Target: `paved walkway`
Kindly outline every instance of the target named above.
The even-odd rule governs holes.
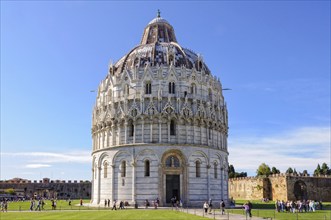
[[[252,218],[247,217],[243,215],[227,213],[225,215],[221,215],[221,213],[219,209],[214,212],[213,210],[211,214],[205,214],[203,209],[183,209],[179,211],[181,211],[187,213],[196,215],[206,217],[217,220],[266,220],[266,218],[256,217],[253,216]],[[270,220],[270,218],[268,219]]]

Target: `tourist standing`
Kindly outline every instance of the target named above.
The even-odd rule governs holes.
[[[212,210],[212,205],[213,207],[212,203],[212,199],[209,199],[209,204],[208,202],[209,210],[209,214],[211,214]]]
[[[249,200],[248,202],[249,212],[249,217],[252,217],[252,204]]]
[[[203,208],[205,212],[205,214],[207,214],[209,206],[208,205],[207,201],[203,204]]]
[[[246,203],[243,205],[243,209],[244,207],[246,217],[249,216],[250,216],[250,209],[248,203]]]

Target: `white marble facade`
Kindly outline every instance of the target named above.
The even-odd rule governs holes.
[[[117,63],[109,65],[107,76],[99,85],[96,103],[93,111],[92,128],[93,147],[92,158],[92,204],[103,204],[105,199],[127,201],[131,204],[135,202],[142,205],[146,199],[152,201],[158,197],[161,205],[165,206],[169,204],[169,199],[174,196],[181,199],[185,205],[194,206],[201,206],[203,202],[211,198],[216,204],[222,199],[228,201],[228,149],[227,145],[228,127],[228,117],[220,80],[213,76],[201,56],[190,50],[181,47],[177,42],[173,28],[167,21],[158,15],[146,27],[140,44],[120,59]]]

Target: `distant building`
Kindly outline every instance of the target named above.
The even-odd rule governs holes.
[[[234,199],[257,200],[264,198],[272,200],[282,200],[286,201],[291,200],[306,200],[331,201],[331,176],[323,176],[315,177],[295,175],[275,174],[268,177],[251,177],[235,178],[229,179],[229,189],[230,197]]]
[[[51,180],[48,178],[43,178],[43,180],[37,181],[33,181],[19,178],[15,178],[10,180],[0,181],[0,195],[5,194],[7,189],[13,189],[16,196],[29,198],[36,197],[52,198],[63,199],[69,199],[67,198],[76,199],[91,199],[91,181],[77,181]]]
[[[200,55],[179,45],[173,27],[158,14],[145,28],[140,44],[114,64],[110,64],[106,77],[99,85],[95,106],[93,111],[92,130],[93,146],[92,159],[92,204],[99,204],[106,199],[127,201],[133,203],[137,202],[141,204],[147,199],[151,201],[159,197],[160,205],[164,206],[170,204],[172,198],[181,199],[185,205],[200,206],[210,198],[217,204],[222,200],[228,201],[228,148],[227,144],[228,130],[228,114],[223,95],[221,82],[213,75]]]

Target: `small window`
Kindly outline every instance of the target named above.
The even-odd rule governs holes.
[[[125,186],[125,179],[122,179],[122,186]]]
[[[134,125],[132,121],[130,123],[130,136],[133,137],[134,135]]]
[[[188,96],[187,95],[187,91],[184,91],[184,97]]]
[[[145,94],[151,94],[152,89],[151,88],[151,82],[149,82],[145,84]]]
[[[201,162],[197,160],[195,166],[196,164],[196,177],[200,177],[200,172]]]
[[[151,161],[147,160],[145,162],[145,176],[148,177],[150,176],[150,162]]]
[[[209,139],[211,139],[212,130],[213,129],[209,128]]]
[[[121,177],[126,177],[126,161],[122,161],[121,166]]]
[[[169,82],[169,94],[175,94],[175,83],[173,82]]]
[[[107,178],[107,168],[108,164],[106,161],[104,164],[104,178]]]
[[[215,161],[214,166],[214,177],[216,180],[218,175],[217,172],[217,164]]]
[[[176,129],[175,121],[173,120],[171,120],[170,125],[170,135],[176,135],[175,129]]]

